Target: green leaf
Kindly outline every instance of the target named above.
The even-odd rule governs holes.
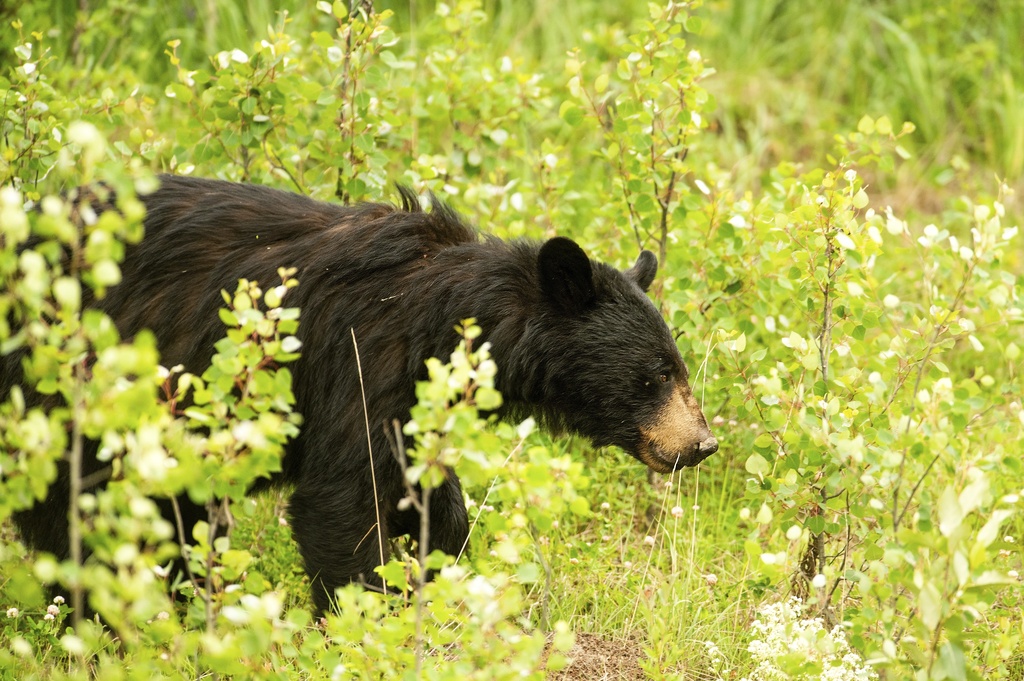
[[[92,269],[92,274],[95,284],[99,287],[112,286],[121,282],[121,272],[117,263],[110,259],[104,259],[96,263]]]
[[[745,468],[750,474],[762,477],[766,476],[770,471],[770,466],[767,460],[759,453],[753,453],[746,459]]]
[[[226,325],[230,327],[236,327],[239,325],[239,321],[234,312],[225,308],[220,308],[218,312],[220,320]]]
[[[174,83],[167,85],[165,90],[165,94],[168,98],[172,98],[186,104],[192,101],[193,96],[191,90],[181,83]]]
[[[953,681],[968,681],[967,670],[965,655],[962,647],[957,643],[950,641],[943,644],[939,652],[939,656],[932,670],[932,678],[941,679],[949,679]]]
[[[1012,514],[1012,510],[1000,509],[993,512],[991,517],[977,534],[976,543],[978,546],[987,548],[990,545],[998,538],[1000,526]]]
[[[868,205],[869,199],[867,194],[864,189],[860,189],[855,194],[852,200],[852,203],[855,208],[859,210],[864,209]]]
[[[585,517],[590,514],[590,505],[586,498],[579,496],[576,497],[570,502],[569,507],[570,511],[575,515]]]
[[[409,585],[407,571],[405,563],[393,560],[384,565],[376,567],[375,570],[389,585],[401,591],[408,591]],[[375,540],[376,535],[372,536]]]
[[[584,117],[583,112],[576,104],[566,99],[561,105],[559,111],[559,116],[569,125],[576,128],[582,121]]]
[[[941,533],[946,537],[950,537],[960,526],[964,517],[964,513],[959,501],[956,493],[952,486],[947,486],[940,497],[938,503],[938,507],[939,525]]]
[[[944,600],[939,590],[933,582],[929,580],[923,584],[919,593],[918,602],[919,610],[921,618],[926,628],[930,631],[935,631],[942,619],[942,612]]]
[[[540,568],[536,562],[528,561],[519,565],[516,572],[519,582],[525,584],[532,584],[539,581],[541,573]]]

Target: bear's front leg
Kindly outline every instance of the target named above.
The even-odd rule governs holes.
[[[448,470],[444,482],[430,493],[428,502],[429,506],[428,544],[430,552],[438,550],[457,558],[465,548],[467,542],[469,529],[468,516],[459,480],[452,471]],[[414,507],[409,507],[402,511],[396,511],[390,519],[389,525],[395,535],[407,534],[418,542],[421,537],[421,514]],[[417,487],[416,491],[423,500],[422,490]]]
[[[373,569],[389,560],[389,532],[387,518],[398,499],[392,484],[375,490],[368,471],[364,470],[354,476],[337,475],[335,480],[301,481],[290,499],[289,510],[294,535],[299,545],[312,586],[312,596],[318,614],[322,614],[331,608],[337,588],[355,582],[376,590],[383,590],[385,584]],[[378,486],[383,481],[377,476]]]

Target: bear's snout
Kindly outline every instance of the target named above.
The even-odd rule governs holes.
[[[695,466],[718,450],[720,444],[711,432],[700,408],[687,385],[683,384],[674,391],[648,427],[641,428],[642,442],[636,456],[653,470],[665,473],[685,467]]]
[[[698,453],[702,455],[702,460],[713,454],[718,450],[719,444],[716,438],[712,435],[698,444]]]

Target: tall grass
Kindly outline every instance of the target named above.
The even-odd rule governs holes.
[[[744,3],[712,2],[703,10],[709,28],[701,42],[707,55],[724,76],[710,85],[719,99],[723,131],[734,139],[751,141],[740,148],[765,154],[763,136],[777,137],[789,149],[803,138],[815,143],[821,129],[852,128],[862,115],[886,115],[896,121],[909,120],[917,126],[917,151],[929,164],[942,166],[961,154],[1013,181],[1024,174],[1024,40],[1024,4],[1014,0],[979,3],[957,1],[893,0],[871,3],[819,2],[812,0],[766,0]]]
[[[940,184],[949,179],[943,171],[955,157],[966,157],[1014,182],[1024,176],[1024,3],[1014,0],[978,3],[955,0],[887,0],[868,4],[810,0],[754,0],[748,3],[713,0],[700,9],[706,28],[698,46],[720,75],[708,83],[719,101],[718,125],[723,137],[713,152],[730,163],[742,160],[748,174],[756,175],[756,168],[802,152],[816,159],[829,144],[830,130],[852,128],[864,114],[912,121],[918,128],[915,153],[923,159],[923,175]],[[287,11],[291,31],[331,30],[329,20],[310,3],[245,0],[236,3],[207,0],[81,2],[77,0],[53,0],[0,9],[5,26],[15,17],[32,26],[51,25],[47,40],[53,56],[102,70],[123,68],[135,71],[143,83],[172,79],[172,69],[164,53],[167,40],[182,39],[179,55],[188,63],[201,63],[210,53],[249,45]],[[601,32],[629,28],[646,17],[646,3],[638,0],[610,4],[591,0],[563,3],[482,0],[482,7],[491,18],[488,48],[496,54],[514,53],[548,66],[563,59],[567,50],[586,44],[600,52]],[[395,28],[412,32],[435,10],[436,2],[419,0],[378,0],[373,6],[396,12]],[[10,57],[13,34],[0,36],[0,57]],[[122,28],[122,37],[112,41],[105,29],[111,24]]]

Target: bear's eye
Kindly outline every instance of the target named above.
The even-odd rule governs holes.
[[[661,383],[665,383],[669,382],[670,378],[670,376],[668,372],[663,372],[659,374],[659,380]]]

